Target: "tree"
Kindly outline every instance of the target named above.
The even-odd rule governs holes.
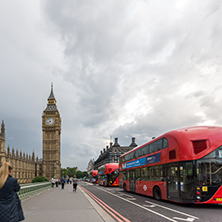
[[[76,176],[78,178],[82,178],[82,171],[77,171]]]
[[[88,177],[88,174],[85,170],[82,174],[82,177]]]
[[[66,177],[68,174],[68,170],[64,168],[61,168],[61,177]]]
[[[76,176],[76,169],[78,168],[75,167],[73,168],[68,168],[68,176],[70,177],[74,177],[75,174]]]
[[[42,176],[39,176],[35,177],[33,180],[32,178],[32,183],[41,182],[48,182],[49,180]]]
[[[65,176],[72,177],[76,176],[78,178],[88,177],[88,173],[86,171],[82,172],[83,171],[77,171],[77,167],[72,167],[74,168],[70,168],[64,169],[66,168],[61,168],[61,177],[67,177]]]

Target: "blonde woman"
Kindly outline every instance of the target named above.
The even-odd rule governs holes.
[[[20,186],[17,181],[17,179],[12,177],[11,175],[12,171],[12,167],[10,163],[8,162],[3,162],[2,166],[0,168],[0,213],[1,217],[0,218],[0,222],[18,222],[24,220],[24,217],[21,205],[21,203],[18,196],[16,192],[20,191]]]

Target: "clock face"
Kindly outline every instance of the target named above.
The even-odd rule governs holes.
[[[55,120],[53,118],[49,118],[46,120],[46,124],[50,126],[54,124]]]

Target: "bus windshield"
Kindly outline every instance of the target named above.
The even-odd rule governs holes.
[[[106,176],[108,176],[108,180],[111,184],[116,180],[119,175],[119,168],[117,169],[108,175]]]
[[[199,160],[197,160],[197,181],[199,185],[216,185],[221,184],[222,180],[222,146],[221,146],[203,158]]]

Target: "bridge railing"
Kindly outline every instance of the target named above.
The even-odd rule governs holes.
[[[20,199],[24,199],[28,197],[38,193],[50,187],[51,186],[51,182],[44,182],[42,183],[37,183],[29,184],[25,184],[21,185],[20,192],[19,190],[18,195]]]

